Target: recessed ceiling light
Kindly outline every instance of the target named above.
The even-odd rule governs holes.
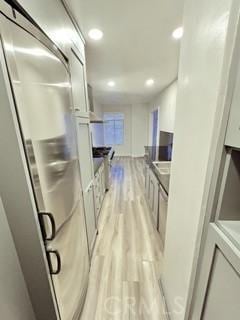
[[[154,85],[154,83],[155,83],[153,79],[149,79],[148,80],[147,79],[145,83],[147,87],[148,85],[149,87]]]
[[[103,32],[101,30],[97,29],[91,29],[88,34],[91,39],[97,41],[101,40],[103,36]]]
[[[173,38],[176,39],[181,39],[183,35],[184,31],[183,27],[178,27],[180,28],[175,29],[172,34]]]
[[[109,87],[114,87],[115,86],[115,82],[113,81],[109,81],[108,84]]]

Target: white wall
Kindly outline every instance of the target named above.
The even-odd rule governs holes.
[[[154,98],[149,104],[149,136],[148,140],[150,145],[152,144],[152,113],[153,111],[158,109],[158,133],[161,131],[174,132],[175,120],[176,109],[177,87],[177,80],[176,80],[165,89],[158,94]],[[158,140],[159,142],[159,137]]]
[[[133,105],[132,106],[132,156],[135,157],[140,157],[144,155],[144,148],[148,143],[148,109],[146,105],[142,104],[135,104]]]
[[[159,130],[164,131],[170,132],[174,132],[175,120],[176,109],[177,87],[177,81],[175,81],[155,98],[155,105],[159,106]]]
[[[22,320],[35,320],[34,314],[20,265],[15,247],[4,210],[2,204],[1,197],[0,200],[0,270],[0,305],[1,319],[7,319],[11,320],[15,319]]]
[[[103,112],[118,112],[124,114],[124,144],[120,146],[114,146],[115,151],[117,156],[125,156],[142,157],[144,154],[144,146],[147,145],[148,137],[148,110],[147,105],[138,103],[140,104],[118,105],[103,105]]]
[[[93,98],[94,108],[94,112],[98,117],[102,118],[103,116],[103,108],[102,104],[98,102],[98,101],[94,96]]]
[[[222,70],[229,13],[232,0],[214,0],[210,2],[206,0],[196,1],[186,0],[184,16],[184,35],[182,42],[178,83],[177,110],[176,110],[174,147],[171,174],[169,202],[164,261],[164,268],[162,278],[165,296],[172,320],[184,320],[189,319],[186,314],[188,294],[191,290],[191,278],[194,271],[200,240],[199,234],[206,208],[206,200],[208,192],[205,184],[211,176],[211,170],[207,170],[213,165],[209,161],[212,150],[211,139],[215,131],[214,120],[218,114],[219,102],[223,100],[220,84],[221,76],[224,80],[227,73]]]

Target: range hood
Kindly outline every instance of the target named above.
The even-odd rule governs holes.
[[[103,119],[102,119],[95,114],[94,112],[90,111],[89,114],[90,119],[90,123],[102,123],[104,122]]]
[[[90,110],[89,115],[90,119],[90,123],[103,123],[103,119],[96,115],[94,111],[94,105],[93,96],[93,92],[92,88],[88,83],[88,92],[89,108]]]

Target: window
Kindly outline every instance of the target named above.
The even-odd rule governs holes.
[[[121,113],[104,113],[104,136],[105,144],[108,145],[122,145],[124,142],[124,115]]]

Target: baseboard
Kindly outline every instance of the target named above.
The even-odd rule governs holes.
[[[170,315],[168,310],[166,301],[164,293],[163,286],[160,278],[159,283],[159,285],[161,293],[162,301],[162,313],[161,315],[163,320],[171,320]]]
[[[132,156],[130,155],[124,155],[116,154],[115,153],[114,158],[128,158]]]
[[[144,154],[140,154],[142,155],[132,155],[132,158],[144,158]]]
[[[140,155],[125,155],[115,154],[114,157],[119,158],[144,158],[144,154]]]

